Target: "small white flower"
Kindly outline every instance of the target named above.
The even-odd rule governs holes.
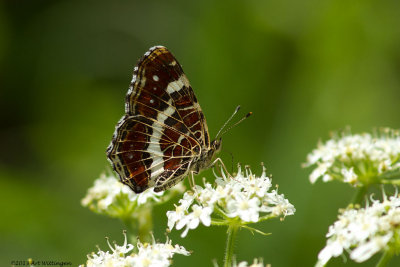
[[[125,187],[122,183],[118,182],[116,178],[112,176],[106,176],[103,174],[94,182],[94,186],[88,189],[87,195],[82,199],[81,204],[84,206],[92,207],[97,206],[98,210],[103,210],[107,209],[110,204],[112,203],[115,196],[121,193],[126,193],[130,201],[135,201],[137,196],[134,192],[130,193]]]
[[[115,245],[115,247],[112,247],[109,242],[107,242],[112,252],[106,251],[106,252],[99,250],[96,254],[94,253],[88,255],[88,261],[86,262],[86,266],[91,267],[106,267],[110,266],[139,267],[151,267],[149,266],[159,267],[170,266],[171,262],[170,260],[175,254],[179,254],[187,256],[191,254],[183,247],[178,245],[172,246],[171,241],[167,239],[166,243],[156,243],[153,239],[153,244],[143,244],[139,242],[137,243],[138,252],[125,255],[133,250],[133,245],[127,243],[126,234],[124,231],[125,240],[122,246]]]
[[[190,206],[193,202],[196,196],[194,194],[186,193],[183,196],[183,198],[179,200],[179,202],[181,205],[181,206],[184,210],[188,210]]]
[[[176,206],[175,205],[176,209],[175,211],[167,211],[168,224],[168,228],[171,229],[173,229],[174,226],[177,221],[182,221],[185,216],[185,210],[183,206]]]
[[[373,200],[371,205],[364,208],[349,208],[343,211],[339,216],[337,221],[329,227],[327,245],[320,252],[318,256],[318,266],[323,266],[333,257],[337,257],[347,250],[350,254],[350,258],[357,262],[364,262],[378,252],[388,249],[392,242],[399,242],[400,240],[394,240],[394,237],[399,238],[398,233],[400,229],[400,198],[396,195],[388,199],[385,195],[383,201]]]
[[[250,199],[246,196],[241,194],[238,194],[235,198],[231,198],[227,203],[227,215],[230,217],[240,217],[240,219],[246,222],[257,222],[259,217],[260,203],[260,199],[256,197],[254,197]]]
[[[192,207],[193,213],[192,211],[193,217],[192,224],[196,224],[196,228],[200,221],[201,221],[203,225],[208,226],[210,226],[211,222],[211,220],[210,216],[212,212],[213,211],[211,207],[202,207],[197,205],[193,205]]]
[[[279,195],[275,190],[269,191],[271,187],[271,179],[266,175],[264,166],[261,177],[253,175],[248,167],[244,173],[239,166],[238,174],[233,177],[229,177],[222,171],[222,177],[217,177],[214,186],[205,182],[204,188],[198,185],[194,188],[194,192],[186,192],[181,200],[179,201],[180,205],[176,206],[174,211],[167,211],[168,222],[168,226],[171,231],[174,227],[178,230],[185,228],[182,234],[182,237],[186,236],[189,230],[197,228],[201,223],[206,226],[210,226],[214,220],[220,225],[232,221],[236,221],[244,225],[249,223],[253,223],[273,217],[292,215],[295,211],[294,207],[289,202],[283,195]]]
[[[150,200],[154,200],[152,201],[157,202],[159,201],[159,197],[162,196],[164,191],[158,192],[153,192],[155,191],[151,188],[137,195],[137,199],[138,205],[142,205],[149,201]]]
[[[186,228],[182,234],[181,237],[185,237],[187,234],[189,229],[193,229],[197,228],[200,222],[204,225],[208,227],[211,223],[211,218],[210,216],[213,210],[209,207],[202,207],[196,204],[192,206],[192,208],[193,212],[189,214],[184,218],[180,221],[176,228],[179,229],[183,228],[184,225],[186,225]]]
[[[133,249],[134,246],[132,244],[128,244],[127,241],[126,233],[124,231],[124,243],[121,247],[116,244],[115,243],[115,247],[112,247],[107,238],[107,243],[112,252],[111,254],[109,251],[104,252],[104,251],[99,250],[101,249],[99,247],[97,254],[93,253],[87,256],[88,258],[88,262],[87,260],[86,266],[91,267],[104,266],[124,266],[125,260],[125,254],[129,252]]]
[[[280,216],[281,215],[285,217],[289,215],[293,215],[295,211],[295,209],[293,205],[286,199],[285,199],[283,194],[280,195],[276,190],[272,190],[272,192],[266,194],[263,205],[261,206],[261,210],[267,212],[271,212],[272,214],[276,216]]]
[[[350,257],[353,260],[357,262],[363,262],[367,260],[375,254],[385,248],[387,244],[391,239],[393,237],[393,233],[389,233],[383,236],[378,236],[372,239],[368,242],[361,244],[355,249],[351,252]]]
[[[332,164],[331,162],[317,162],[317,164],[318,166],[314,169],[310,175],[310,179],[311,183],[313,183],[320,177],[325,174],[328,169]]]
[[[341,172],[344,178],[344,180],[342,181],[352,184],[356,184],[357,182],[357,177],[358,177],[354,172],[354,168],[352,167],[349,169],[342,169]]]
[[[376,178],[384,179],[385,174],[395,171],[400,172],[400,137],[399,132],[391,129],[386,128],[381,130],[379,134],[372,135],[368,133],[351,135],[349,132],[343,132],[341,137],[336,136],[324,143],[319,143],[317,148],[312,151],[307,157],[307,162],[303,165],[306,167],[311,166],[315,166],[309,177],[311,183],[314,183],[321,177],[324,182],[335,179],[356,186],[360,186],[376,182]]]
[[[271,265],[270,264],[266,265],[264,265],[263,260],[262,258],[255,258],[253,261],[253,263],[249,265],[249,263],[245,261],[239,262],[241,263],[236,263],[236,260],[234,259],[233,258],[232,267],[271,267]],[[218,266],[217,262],[214,262],[214,267],[218,267]]]

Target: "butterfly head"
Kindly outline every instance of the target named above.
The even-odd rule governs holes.
[[[213,151],[213,154],[217,153],[221,150],[222,146],[222,139],[221,137],[216,139],[211,142],[211,151]]]

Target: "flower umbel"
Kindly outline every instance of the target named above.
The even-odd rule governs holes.
[[[181,237],[186,236],[189,230],[197,228],[201,221],[204,226],[217,225],[231,225],[233,222],[239,226],[260,232],[245,225],[254,223],[280,216],[294,215],[295,209],[283,195],[278,194],[277,190],[270,190],[272,186],[270,178],[266,176],[265,168],[263,167],[262,175],[258,177],[247,167],[243,173],[240,166],[237,175],[233,177],[229,177],[222,171],[222,177],[217,177],[215,186],[205,182],[204,187],[198,186],[194,187],[194,192],[190,191],[186,192],[174,211],[167,211],[168,223],[168,227],[171,229],[175,228],[179,230],[185,227]]]
[[[173,246],[171,241],[167,239],[166,243],[156,243],[153,238],[153,244],[143,243],[138,242],[136,247],[138,252],[133,253],[134,246],[128,243],[125,231],[124,236],[125,238],[124,243],[121,247],[114,243],[114,247],[106,240],[112,252],[99,250],[97,253],[92,252],[88,257],[86,264],[87,267],[96,266],[100,267],[113,266],[139,267],[158,266],[162,267],[171,265],[171,260],[175,253],[187,256],[191,254],[184,247],[177,245]]]
[[[367,260],[376,253],[391,250],[398,252],[400,243],[400,199],[397,194],[388,199],[385,195],[382,202],[372,199],[372,204],[364,208],[358,208],[350,207],[342,211],[335,223],[329,227],[327,244],[321,251],[318,256],[318,261],[317,266],[323,266],[333,257],[341,255],[345,251],[349,251],[351,259],[357,262],[363,262]]]
[[[262,258],[255,258],[253,261],[253,263],[249,265],[249,263],[245,261],[241,261],[240,263],[236,263],[236,260],[233,261],[232,266],[233,267],[271,267],[271,265],[270,264],[266,265],[264,265],[263,260]],[[214,267],[218,267],[218,265],[215,261],[214,263]]]
[[[256,259],[258,258],[254,259],[252,264],[250,265],[245,261],[243,261],[238,264],[235,263],[233,266],[234,267],[266,267],[264,266],[270,267],[270,265],[264,265],[263,260],[264,259]]]
[[[354,186],[367,186],[374,183],[385,183],[398,184],[400,181],[400,136],[399,132],[385,127],[375,134],[371,134],[367,133],[351,135],[348,131],[342,133],[341,136],[336,135],[331,139],[323,143],[319,143],[317,148],[312,151],[307,157],[307,161],[304,165],[305,167],[312,166],[316,167],[310,175],[310,181],[313,183],[322,177],[323,181],[339,180]]]
[[[182,185],[174,187],[174,189],[157,193],[154,192],[153,189],[149,189],[140,194],[136,194],[127,186],[121,183],[115,176],[102,174],[94,183],[94,186],[88,189],[87,195],[82,199],[81,204],[86,207],[97,213],[104,214],[113,217],[123,217],[130,216],[141,206],[152,203],[153,204],[160,204],[166,202],[175,194],[183,192]]]
[[[85,206],[97,213],[120,219],[128,230],[130,240],[133,241],[139,238],[143,241],[151,241],[151,237],[150,233],[153,227],[152,212],[153,206],[161,204],[166,202],[176,195],[183,193],[185,187],[181,184],[176,186],[171,190],[155,193],[152,188],[145,191],[140,194],[136,194],[127,186],[123,184],[115,177],[111,175],[107,176],[104,174],[94,182],[94,186],[88,189],[88,193],[81,202],[83,206]]]

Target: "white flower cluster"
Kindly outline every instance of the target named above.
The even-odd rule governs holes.
[[[378,176],[386,172],[400,169],[400,136],[398,132],[387,128],[381,130],[379,134],[372,135],[368,133],[352,135],[344,132],[341,138],[337,136],[324,143],[319,143],[317,148],[312,151],[307,157],[307,163],[304,164],[305,167],[316,165],[316,167],[310,175],[310,180],[313,184],[320,176],[324,182],[336,179],[357,186],[364,184],[374,183]]]
[[[270,264],[266,265],[264,265],[263,260],[262,258],[255,258],[253,261],[253,263],[249,265],[249,263],[245,261],[239,262],[241,263],[236,263],[236,261],[234,258],[232,265],[232,267],[271,267],[271,265]],[[214,263],[214,267],[218,267],[218,265],[215,260]]]
[[[349,251],[351,259],[357,262],[362,262],[368,259],[376,253],[387,249],[393,241],[398,242],[400,231],[400,199],[397,195],[388,198],[384,195],[383,202],[371,199],[372,205],[362,208],[357,209],[349,208],[343,211],[339,216],[337,221],[329,227],[327,245],[320,252],[318,256],[319,261],[317,266],[323,266],[332,258],[340,255],[345,251]]]
[[[248,167],[243,174],[239,165],[238,175],[229,178],[222,172],[223,177],[217,177],[216,182],[216,187],[206,182],[204,187],[198,186],[194,187],[194,192],[186,192],[174,211],[167,212],[169,230],[175,228],[179,230],[186,227],[181,236],[185,237],[190,229],[196,229],[200,223],[209,227],[212,223],[220,225],[226,224],[230,221],[235,220],[239,221],[243,225],[268,219],[279,216],[285,216],[294,214],[295,210],[294,206],[286,199],[275,190],[269,191],[272,187],[270,178],[266,176],[264,166],[261,177],[254,176]],[[219,217],[213,219],[211,215],[215,215]]]
[[[138,241],[137,248],[137,253],[130,252],[135,248],[132,244],[128,244],[126,236],[124,232],[125,240],[122,246],[115,244],[115,248],[113,248],[107,239],[107,242],[112,252],[107,251],[105,252],[100,250],[96,253],[89,254],[86,264],[87,267],[108,267],[106,266],[143,267],[155,266],[159,267],[170,266],[171,262],[170,260],[174,254],[181,254],[187,256],[191,254],[183,247],[178,245],[172,246],[171,241],[167,239],[166,243],[156,243],[153,239],[153,244],[143,244]]]
[[[107,214],[113,217],[117,217],[121,216],[121,210],[123,210],[127,213],[131,213],[135,208],[151,201],[154,203],[160,202],[160,197],[164,195],[164,192],[155,193],[152,188],[145,191],[140,194],[136,194],[127,186],[121,183],[116,177],[111,175],[109,176],[102,174],[99,178],[95,180],[93,187],[89,188],[86,196],[81,201],[82,205],[98,213]],[[168,193],[173,195],[174,191],[183,191],[182,187],[177,186]]]
[[[250,265],[245,261],[243,261],[238,264],[234,264],[233,267],[263,267],[267,266],[263,264],[263,260],[261,259],[254,259],[252,264]],[[268,266],[270,267],[270,265],[266,265]]]

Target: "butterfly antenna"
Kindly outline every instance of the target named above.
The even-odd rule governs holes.
[[[252,115],[252,112],[250,112],[248,113],[237,122],[232,125],[220,134],[220,136],[221,136],[232,129],[233,128],[235,127],[243,121]]]
[[[220,129],[215,138],[216,140],[219,137],[221,132],[232,119],[235,115],[240,109],[240,105],[238,105],[233,113],[229,118],[223,125]]]

